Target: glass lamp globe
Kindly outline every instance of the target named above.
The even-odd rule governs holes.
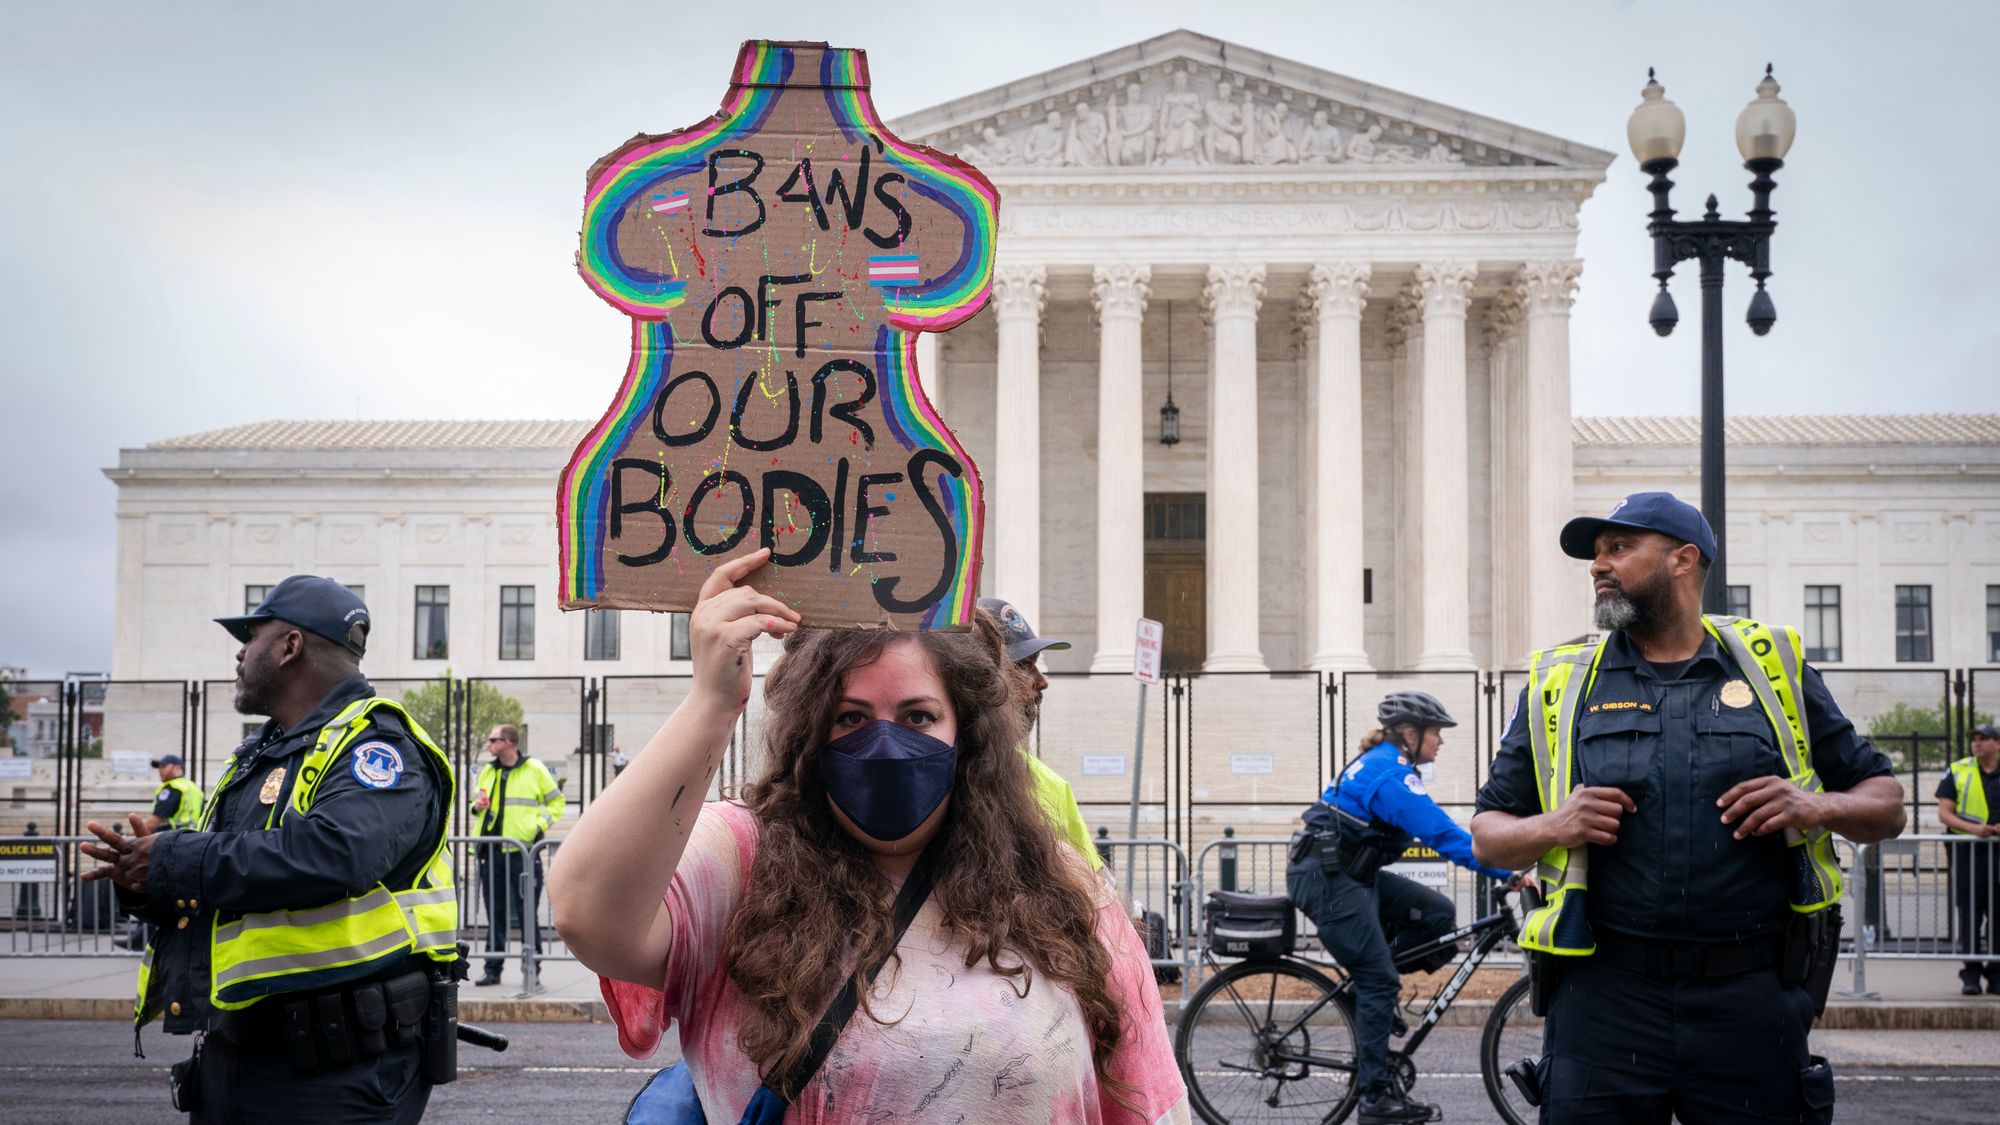
[[[1792,109],[1778,96],[1780,89],[1768,65],[1766,75],[1756,88],[1757,96],[1740,114],[1736,127],[1736,138],[1739,151],[1746,162],[1755,159],[1783,159],[1792,145],[1796,131],[1796,118]]]
[[[1642,101],[1634,110],[1628,122],[1628,140],[1634,156],[1642,165],[1655,160],[1668,159],[1677,160],[1685,138],[1685,119],[1678,107],[1665,98],[1664,89],[1649,69],[1649,80],[1642,92]]]

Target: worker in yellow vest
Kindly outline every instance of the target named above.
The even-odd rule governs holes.
[[[371,622],[361,598],[331,579],[295,575],[277,584],[250,614],[217,619],[239,642],[234,706],[242,714],[270,717],[233,752],[194,826],[154,831],[135,813],[127,836],[92,822],[85,852],[106,864],[83,875],[114,881],[122,904],[155,929],[138,972],[135,1030],[162,1016],[169,1035],[198,1034],[192,1058],[171,1068],[174,1105],[197,1122],[415,1122],[421,1118],[432,1086],[455,1076],[457,897],[445,842],[454,778],[445,753],[400,704],[379,696],[359,669]]]
[[[510,924],[521,929],[524,943],[537,954],[540,950],[538,913],[544,875],[540,852],[529,855],[529,848],[544,838],[565,814],[566,800],[559,783],[545,764],[521,751],[519,728],[511,723],[493,726],[485,740],[489,759],[477,777],[473,805],[480,837],[502,837],[516,844],[482,844],[479,849],[480,880],[484,888],[489,922],[488,951],[504,950],[508,945]],[[504,960],[489,954],[476,987],[500,984]],[[539,990],[538,980],[524,979],[524,991]],[[523,887],[523,872],[532,872],[532,883]]]
[[[1703,617],[1700,603],[1717,542],[1701,512],[1666,492],[1628,496],[1605,517],[1572,519],[1560,535],[1565,554],[1590,561],[1600,641],[1537,652],[1470,825],[1478,860],[1503,869],[1536,866],[1546,902],[1525,917],[1519,942],[1530,954],[1537,1008],[1546,1013],[1543,1056],[1527,1081],[1539,1089],[1543,1125],[1645,1121],[1830,1121],[1834,1094],[1832,1071],[1808,1050],[1808,1035],[1838,954],[1840,878],[1830,833],[1868,844],[1895,836],[1904,824],[1902,791],[1886,759],[1843,716],[1792,630],[1732,617]]]
[[[203,799],[200,788],[185,777],[184,761],[179,754],[167,754],[149,763],[157,772],[161,783],[155,793],[152,811],[147,819],[148,832],[155,832],[167,827],[189,829],[196,827],[200,821]]]
[[[2000,895],[2000,863],[1995,863],[2000,844],[1983,842],[1952,845],[1950,852],[1955,907],[1959,918],[1958,949],[1965,956],[1960,973],[1963,995],[1979,995],[1983,974],[1986,992],[2000,994]],[[1986,722],[1973,728],[1971,740],[1972,755],[1953,762],[1936,789],[1940,819],[1950,833],[1975,837],[1982,841],[2000,840],[2000,755],[2000,727]]]
[[[1011,603],[996,597],[978,598],[978,606],[994,618],[1006,642],[1007,654],[1023,678],[1027,728],[1032,732],[1039,720],[1042,699],[1049,682],[1038,665],[1041,652],[1068,650],[1070,642],[1038,636],[1024,616]],[[1093,871],[1101,871],[1104,865],[1090,834],[1070,783],[1023,746],[1037,798],[1058,836],[1071,845],[1090,865]]]
[[[164,828],[191,829],[199,824],[203,797],[200,788],[185,777],[184,759],[178,754],[166,754],[149,762],[157,772],[161,783],[156,790],[151,811],[143,822],[147,833],[157,832]],[[122,943],[134,951],[143,951],[150,938],[149,929],[143,922],[135,922],[131,934]]]

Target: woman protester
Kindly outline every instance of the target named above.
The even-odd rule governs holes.
[[[1303,815],[1305,828],[1287,866],[1287,886],[1294,903],[1315,922],[1325,947],[1349,973],[1355,987],[1356,1081],[1361,1091],[1357,1117],[1363,1125],[1432,1121],[1436,1107],[1409,1099],[1386,1066],[1401,984],[1394,957],[1451,931],[1456,911],[1448,898],[1381,868],[1399,858],[1413,836],[1450,861],[1496,879],[1509,880],[1512,873],[1484,867],[1473,858],[1469,833],[1450,818],[1428,794],[1419,768],[1434,761],[1443,744],[1442,730],[1457,725],[1439,701],[1425,691],[1391,693],[1378,704],[1379,729],[1371,732],[1360,748],[1364,751]]]
[[[1189,1115],[1145,950],[1115,899],[1048,827],[1019,752],[1023,710],[998,627],[982,612],[970,633],[800,629],[793,609],[742,582],[768,555],[762,550],[716,567],[690,619],[693,689],[620,779],[597,797],[566,840],[547,882],[557,928],[578,958],[597,973],[627,1054],[644,1058],[674,1022],[694,1091],[709,1122],[737,1122],[749,1107],[776,1104],[785,1121],[1185,1122]],[[751,690],[751,643],[761,634],[785,639],[785,652],[765,677],[767,767],[736,801],[700,803]],[[845,986],[856,1008],[813,1073],[813,1031]]]

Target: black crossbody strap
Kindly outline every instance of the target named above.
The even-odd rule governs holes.
[[[850,977],[823,1014],[811,1035],[808,1050],[791,1070],[787,1087],[796,1095],[804,1089],[824,1063],[839,1035],[858,1008],[858,991],[855,981]],[[931,892],[938,864],[944,849],[944,837],[940,835],[927,845],[900,889],[894,904],[894,930],[889,954],[868,969],[866,980],[872,985]]]

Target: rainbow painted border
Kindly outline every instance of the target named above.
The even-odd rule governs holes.
[[[847,141],[868,140],[885,162],[905,173],[910,189],[957,215],[964,232],[959,258],[942,276],[897,289],[887,326],[878,329],[874,350],[889,432],[904,449],[928,447],[946,450],[966,469],[957,479],[940,472],[938,490],[959,540],[958,566],[943,596],[921,619],[925,628],[968,624],[973,611],[983,537],[984,507],[979,473],[969,455],[922,391],[914,364],[915,332],[947,330],[975,314],[989,298],[997,227],[998,191],[976,169],[952,156],[898,140],[889,133],[869,99],[865,52],[828,46],[751,41],[744,44],[719,114],[689,130],[660,137],[640,137],[591,169],[577,268],[593,291],[632,318],[632,359],[612,406],[578,444],[560,478],[558,499],[560,600],[567,609],[595,605],[604,590],[602,559],[610,485],[607,466],[637,428],[671,365],[673,337],[665,316],[686,299],[685,283],[624,262],[617,253],[619,228],[636,200],[665,181],[704,167],[710,151],[761,128],[804,51],[820,52],[819,83],[834,121]]]

